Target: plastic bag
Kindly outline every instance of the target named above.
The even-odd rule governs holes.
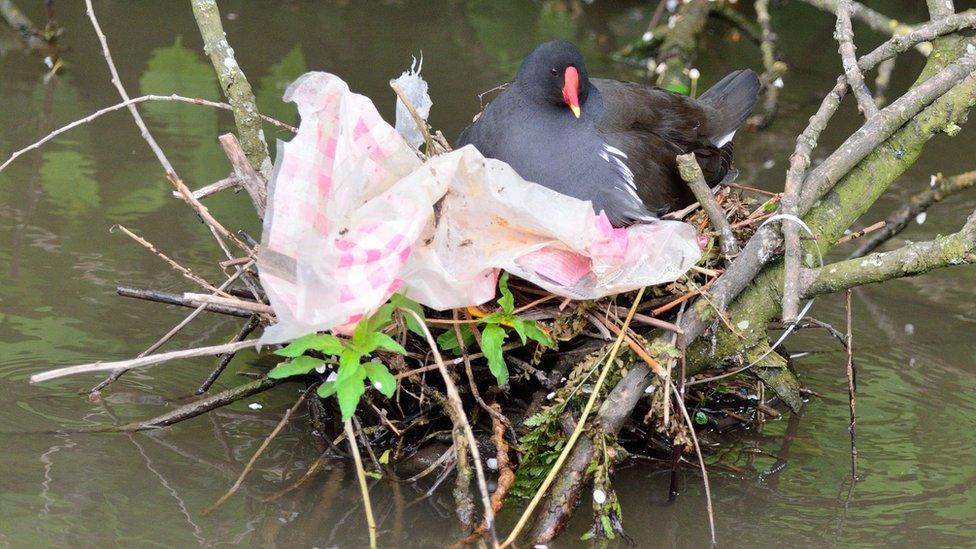
[[[483,304],[494,297],[499,268],[506,270],[556,294],[576,299],[590,299],[674,280],[690,268],[701,254],[694,228],[682,222],[664,221],[615,230],[604,215],[594,214],[590,204],[521,179],[508,164],[483,157],[472,145],[422,162],[400,134],[381,118],[368,98],[352,93],[339,77],[325,73],[308,73],[292,84],[284,98],[297,102],[302,121],[295,139],[279,145],[278,161],[271,186],[258,265],[261,280],[279,321],[265,331],[262,340],[267,343],[283,342],[315,331],[332,330],[347,332],[360,318],[373,312],[398,290],[428,307],[442,309]]]

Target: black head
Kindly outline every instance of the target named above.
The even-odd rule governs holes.
[[[582,55],[576,46],[570,42],[561,40],[544,43],[535,48],[524,60],[516,76],[515,84],[523,95],[539,103],[566,108],[573,111],[578,118],[580,106],[587,100],[589,88],[588,77]]]

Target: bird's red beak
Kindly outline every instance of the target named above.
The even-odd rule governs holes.
[[[581,110],[578,97],[579,89],[579,74],[577,68],[569,65],[565,70],[564,79],[564,85],[562,92],[564,101],[569,107],[577,119],[581,116]]]

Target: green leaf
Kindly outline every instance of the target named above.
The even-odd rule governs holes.
[[[364,474],[369,477],[377,480],[382,479],[383,475],[381,473],[374,471],[364,471]]]
[[[327,355],[338,355],[343,349],[342,341],[336,336],[329,334],[311,334],[299,338],[293,341],[287,346],[274,352],[279,356],[292,357],[297,357],[302,355],[308,350],[315,350]]]
[[[480,319],[480,322],[484,324],[494,324],[513,323],[516,317],[510,313],[502,312],[496,312],[488,315]]]
[[[390,449],[386,449],[381,455],[378,459],[379,463],[384,465],[389,464],[390,460],[391,451]]]
[[[395,393],[397,385],[397,380],[383,363],[376,361],[372,361],[364,364],[365,372],[368,377],[375,388],[388,398],[392,398]]]
[[[363,351],[372,352],[377,349],[383,349],[403,355],[405,355],[406,351],[401,344],[385,333],[379,332],[373,332],[367,336],[366,340],[363,346]]]
[[[391,322],[393,313],[397,307],[391,302],[389,302],[380,307],[369,319],[367,323],[368,331],[373,332],[379,331],[386,327]]]
[[[352,338],[352,344],[358,347],[363,347],[367,337],[370,332],[369,323],[369,319],[364,317],[364,318],[360,320],[355,329]]]
[[[390,303],[401,309],[406,309],[415,312],[423,320],[425,317],[423,306],[402,294],[397,293],[391,297]],[[419,336],[424,337],[425,333],[421,325],[413,315],[409,314],[402,314],[408,330]]]
[[[700,411],[697,411],[694,416],[694,422],[699,425],[705,425],[708,420],[706,414]]]
[[[502,347],[507,334],[503,328],[496,324],[491,324],[486,326],[482,332],[482,339],[481,343],[482,351],[487,359],[490,371],[496,378],[500,386],[507,383],[509,376],[508,368],[503,356]]]
[[[539,328],[537,322],[522,319],[516,316],[513,322],[514,328],[522,340],[523,346],[529,338],[546,347],[551,347],[553,343],[549,336]]]
[[[337,378],[335,382],[335,388],[336,396],[338,400],[343,421],[350,419],[354,413],[362,396],[366,390],[363,381],[365,377],[365,373],[362,368],[359,368],[350,376],[341,381]]]
[[[355,351],[350,349],[346,349],[339,355],[339,368],[336,380],[337,385],[348,379],[352,378],[362,370],[360,362],[362,355]]]
[[[514,309],[514,297],[508,286],[509,273],[503,271],[498,281],[499,291],[501,296],[498,300],[498,302],[504,312],[511,314]]]
[[[268,373],[268,377],[274,379],[281,379],[298,375],[304,375],[325,364],[322,360],[307,356],[299,356],[290,361],[279,364]]]
[[[438,347],[444,351],[460,354],[461,347],[458,343],[455,331],[453,327],[438,336],[437,341]],[[474,335],[469,325],[461,324],[460,329],[465,349],[475,342]]]
[[[317,394],[319,397],[324,399],[329,397],[336,393],[335,381],[328,381],[322,383],[317,389]]]

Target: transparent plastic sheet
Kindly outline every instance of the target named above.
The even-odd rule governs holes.
[[[297,103],[302,120],[297,136],[287,143],[279,143],[278,161],[271,186],[258,265],[260,277],[279,321],[261,336],[265,343],[283,342],[314,331],[333,330],[345,332],[363,316],[371,313],[397,291],[438,310],[482,304],[494,298],[499,268],[559,295],[576,299],[591,299],[677,279],[701,256],[695,229],[682,222],[664,221],[615,230],[604,216],[594,214],[590,204],[523,180],[505,163],[484,157],[471,145],[423,162],[395,129],[382,119],[369,99],[351,92],[339,77],[325,73],[308,73],[291,85],[284,98]]]

